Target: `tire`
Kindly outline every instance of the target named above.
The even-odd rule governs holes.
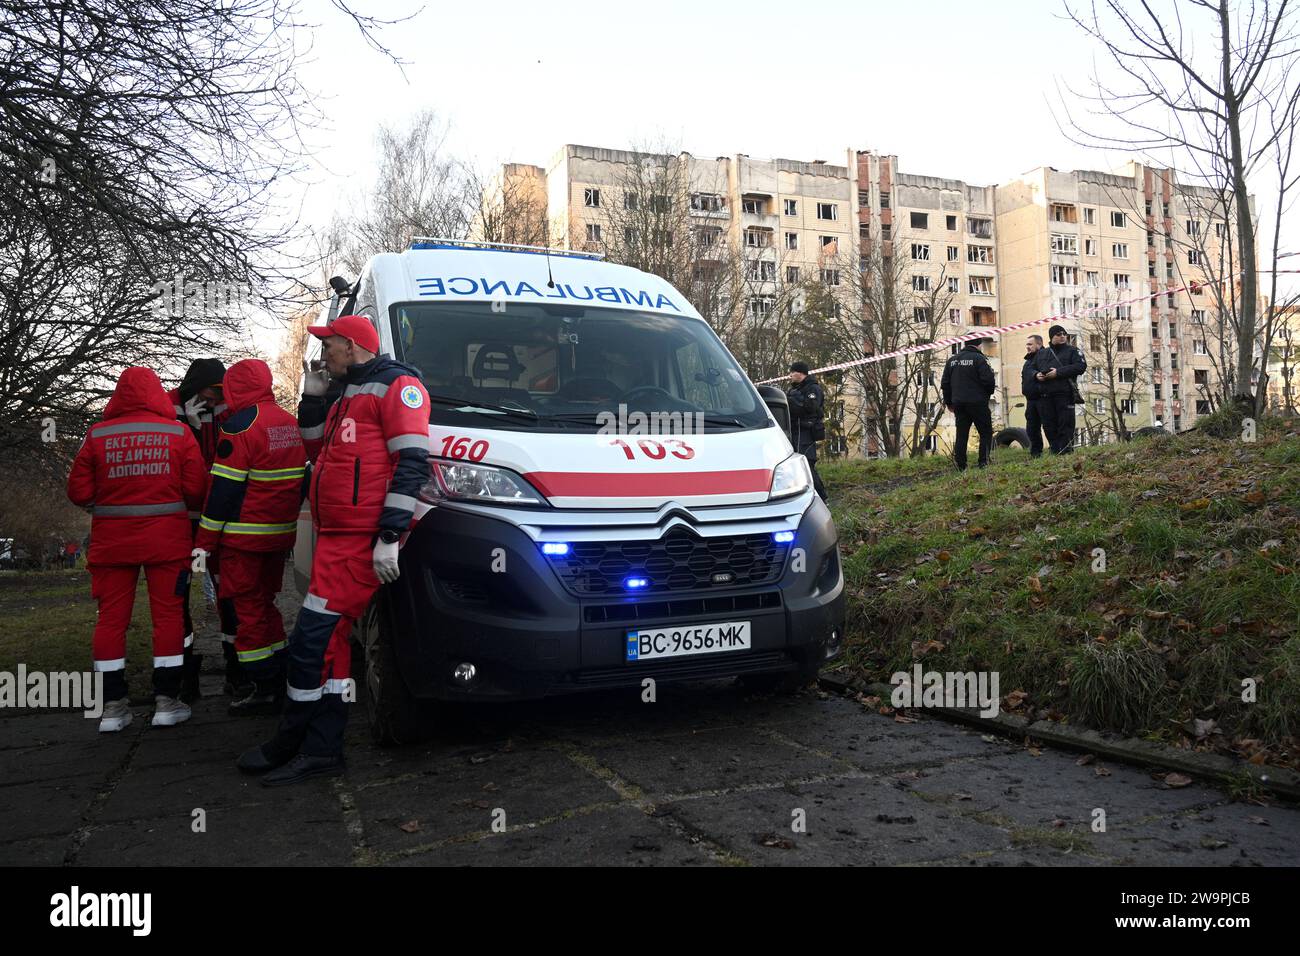
[[[428,730],[421,703],[412,695],[399,671],[386,599],[382,590],[377,594],[358,625],[364,657],[364,677],[366,692],[366,713],[372,739],[381,746],[399,745],[417,741],[427,734]]]
[[[1019,444],[1023,448],[1027,449],[1031,446],[1026,428],[1009,427],[1002,430],[995,436],[994,442],[997,447],[1008,447],[1014,442]]]

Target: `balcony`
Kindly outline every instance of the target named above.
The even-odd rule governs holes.
[[[725,206],[721,208],[713,210],[691,208],[690,215],[701,219],[724,220],[730,219],[730,210]]]
[[[780,227],[780,216],[776,214],[742,212],[741,217],[742,228],[760,228],[775,231]]]

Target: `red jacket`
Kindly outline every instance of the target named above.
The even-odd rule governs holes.
[[[383,356],[349,368],[341,393],[331,407],[323,397],[305,396],[300,404],[298,420],[312,466],[310,492],[313,521],[319,531],[350,531],[375,533],[384,528],[404,533],[409,529],[419,489],[430,477],[429,454],[429,399],[416,370]]]
[[[210,486],[196,538],[196,546],[212,551],[218,546],[251,551],[281,551],[293,547],[305,473],[305,451],[296,419],[273,402],[271,371],[264,361],[249,358],[233,365],[224,376],[223,387],[230,413],[220,427]]]
[[[101,421],[89,430],[74,461],[67,483],[68,498],[80,508],[94,505],[88,565],[131,565],[161,563],[191,557],[191,529],[188,511],[201,507],[207,476],[200,450],[190,430],[176,422],[160,380],[152,370],[133,366],[123,371]]]

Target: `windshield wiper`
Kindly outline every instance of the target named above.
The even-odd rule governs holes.
[[[456,410],[471,412],[479,411],[489,413],[498,413],[526,417],[534,421],[539,420],[539,414],[531,409],[523,408],[514,408],[497,404],[470,399],[457,398],[436,394],[429,394],[430,401],[450,405],[459,406]]]

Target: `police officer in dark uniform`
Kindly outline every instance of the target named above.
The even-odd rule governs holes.
[[[990,338],[977,338],[966,342],[962,349],[950,358],[945,366],[941,382],[941,391],[945,405],[956,414],[956,437],[954,457],[958,470],[965,470],[967,466],[967,444],[970,428],[973,423],[979,436],[979,467],[988,465],[992,442],[992,423],[989,400],[995,389],[995,373],[981,350],[981,345]]]
[[[1029,441],[1030,457],[1041,457],[1044,444],[1042,424],[1039,412],[1039,401],[1042,395],[1042,387],[1035,377],[1038,370],[1034,362],[1034,354],[1044,346],[1042,335],[1030,335],[1027,340],[1027,351],[1022,369],[1022,391],[1026,406],[1026,429]]]
[[[1086,372],[1087,364],[1083,352],[1068,342],[1068,334],[1063,326],[1054,324],[1049,331],[1050,345],[1034,353],[1035,378],[1040,384],[1042,396],[1039,400],[1039,411],[1047,439],[1054,454],[1067,454],[1072,452],[1075,429],[1076,380]]]
[[[792,385],[787,394],[791,420],[791,440],[795,450],[807,459],[813,479],[814,489],[824,501],[828,501],[825,488],[816,469],[816,443],[825,437],[824,424],[824,392],[819,382],[809,374],[809,364],[802,361],[796,361],[791,364],[789,377]]]

